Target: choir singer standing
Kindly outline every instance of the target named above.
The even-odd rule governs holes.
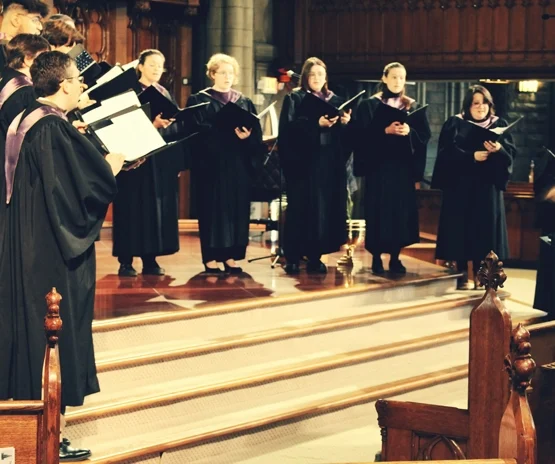
[[[200,133],[193,138],[192,171],[197,188],[197,207],[202,257],[206,273],[215,274],[222,273],[217,263],[223,263],[226,272],[236,274],[243,272],[236,262],[245,258],[250,218],[250,190],[255,167],[261,160],[264,148],[260,124],[256,124],[252,128],[242,127],[224,130],[214,123],[216,114],[227,104],[233,104],[251,113],[257,113],[251,100],[232,88],[239,78],[239,65],[235,58],[221,53],[212,56],[207,63],[207,75],[213,82],[212,86],[193,95],[188,99],[187,107],[207,102],[207,106],[195,112],[195,130]]]
[[[313,57],[306,60],[301,71],[300,88],[295,89],[285,98],[280,118],[279,154],[287,186],[287,210],[283,246],[287,262],[284,270],[291,275],[299,272],[299,262],[305,255],[308,259],[307,272],[326,273],[327,269],[320,259],[321,255],[337,251],[346,242],[346,206],[347,202],[346,165],[349,155],[347,126],[351,119],[350,110],[334,117],[323,115],[318,118],[308,117],[300,108],[303,101],[309,93],[330,104],[330,109],[340,106],[343,100],[328,89],[328,78],[326,65],[320,59]]]
[[[458,288],[466,288],[468,261],[472,261],[475,277],[481,261],[492,250],[502,259],[506,259],[509,253],[507,228],[503,195],[511,174],[516,149],[510,134],[504,136],[502,143],[487,141],[474,148],[470,149],[468,145],[471,141],[463,140],[460,134],[467,131],[470,123],[489,129],[507,126],[507,122],[495,115],[495,106],[490,92],[484,86],[476,85],[469,89],[463,101],[461,113],[451,117],[444,123],[439,140],[437,157],[431,187],[443,190],[436,251],[436,259],[456,261],[459,272],[463,272],[463,276],[458,282]]]
[[[393,62],[384,67],[381,86],[383,90],[366,100],[362,101],[357,110],[357,123],[358,127],[357,146],[355,153],[355,175],[365,177],[365,192],[364,205],[366,224],[365,248],[373,255],[372,272],[379,275],[385,272],[381,257],[382,252],[390,254],[389,271],[395,274],[406,274],[406,269],[398,257],[402,248],[419,241],[419,228],[415,184],[422,178],[425,166],[427,144],[430,137],[430,128],[424,116],[417,128],[406,123],[381,117],[388,110],[379,106],[386,105],[405,113],[416,108],[415,101],[405,94],[406,69],[401,63]]]

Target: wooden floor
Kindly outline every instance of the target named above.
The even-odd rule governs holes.
[[[186,308],[196,308],[246,300],[290,297],[295,294],[301,296],[311,292],[325,292],[349,288],[354,290],[370,286],[394,286],[399,283],[433,279],[450,273],[445,269],[407,256],[401,257],[408,270],[407,275],[403,277],[390,276],[376,277],[370,271],[371,255],[362,248],[356,250],[355,267],[351,270],[344,270],[337,267],[337,260],[344,254],[340,252],[322,258],[328,264],[328,273],[324,275],[307,274],[303,269],[298,276],[287,276],[281,266],[271,269],[269,258],[249,263],[245,260],[239,263],[245,272],[238,276],[226,275],[219,277],[204,274],[201,259],[199,238],[196,232],[181,234],[181,250],[173,255],[158,258],[158,262],[166,271],[166,276],[140,276],[133,278],[120,278],[117,274],[119,263],[111,254],[111,240],[109,231],[103,231],[101,242],[97,242],[97,286],[95,310],[95,319],[100,320],[151,312],[179,310]],[[247,252],[247,259],[269,255],[272,244],[260,240],[260,233],[253,233]],[[140,274],[142,267],[141,259],[135,258],[134,266]],[[388,258],[384,255],[384,264],[387,269]]]

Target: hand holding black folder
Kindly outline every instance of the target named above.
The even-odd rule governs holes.
[[[215,129],[228,132],[233,131],[237,128],[241,129],[244,127],[250,130],[260,123],[258,116],[242,108],[234,103],[230,102],[225,105],[216,113],[212,117],[212,124]]]
[[[338,107],[336,107],[328,102],[325,101],[311,93],[307,93],[301,102],[298,109],[298,115],[306,118],[310,120],[318,120],[325,115],[329,120],[343,115],[359,97],[363,95],[366,91],[361,91],[352,98],[348,100]]]
[[[406,124],[417,129],[425,123],[428,104],[408,112],[395,108],[384,103],[380,102],[372,118],[372,124],[380,129],[381,131],[390,126],[392,123],[397,122],[401,124]]]
[[[159,91],[155,86],[152,85],[139,94],[139,101],[143,104],[150,103],[150,105],[153,121],[158,115],[162,114],[162,118],[168,120],[173,119],[177,121],[183,120],[189,115],[188,111],[209,105],[209,102],[200,103],[200,104],[181,109]]]
[[[484,143],[487,142],[497,142],[505,135],[510,133],[516,125],[524,117],[520,117],[508,126],[491,129],[484,128],[472,122],[462,119],[459,126],[459,130],[456,137],[455,142],[460,148],[473,152],[485,150]]]

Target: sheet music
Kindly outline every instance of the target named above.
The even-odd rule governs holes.
[[[140,107],[141,104],[136,93],[132,90],[105,100],[100,103],[100,107],[91,110],[82,114],[82,118],[85,123],[90,124],[92,123],[108,117],[124,109],[132,107]]]
[[[258,114],[256,116],[260,119],[266,114],[276,105],[277,101],[274,101]]]
[[[139,63],[139,59],[137,59],[135,60],[130,62],[121,66],[121,68],[124,70],[122,71],[126,71],[131,68],[136,68]]]
[[[15,448],[13,447],[10,447],[6,448],[0,448],[0,464],[15,464]]]
[[[113,124],[95,131],[97,135],[110,153],[122,153],[125,157],[125,161],[133,161],[153,151],[166,145],[164,140],[142,109],[138,109],[112,119]]]
[[[522,119],[523,119],[523,116],[520,117],[512,123],[505,127],[497,127],[492,129],[488,129],[490,130],[496,134],[500,135],[502,134],[511,128],[515,125]]]

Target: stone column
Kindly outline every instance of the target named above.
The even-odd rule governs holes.
[[[254,92],[254,78],[253,63],[254,59],[253,46],[253,29],[254,25],[253,10],[253,0],[211,0],[207,26],[207,59],[214,53],[222,52],[233,56],[238,60],[241,70],[240,81],[236,88],[250,97]]]

